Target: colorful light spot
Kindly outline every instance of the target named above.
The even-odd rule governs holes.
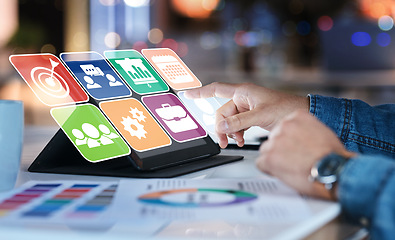
[[[148,34],[148,39],[151,43],[156,44],[160,43],[163,39],[164,34],[163,34],[162,30],[161,30],[157,28],[154,28],[150,30]]]
[[[379,33],[377,36],[376,40],[378,45],[379,45],[383,47],[384,47],[388,46],[391,42],[391,38],[389,34],[385,33]]]
[[[105,45],[109,48],[115,48],[119,46],[121,42],[121,38],[119,34],[115,32],[110,32],[105,35],[104,40]]]
[[[176,40],[172,39],[165,39],[160,45],[161,48],[169,48],[176,52],[177,52],[178,48],[178,44]]]
[[[371,37],[368,33],[364,32],[356,32],[352,35],[351,40],[351,42],[356,46],[366,46],[370,44],[371,42]]]
[[[318,27],[321,31],[328,31],[332,29],[333,25],[333,21],[331,17],[327,16],[322,16],[318,19],[317,23]]]
[[[384,31],[388,31],[392,29],[394,25],[394,21],[392,17],[386,15],[381,17],[380,17],[378,21],[378,25],[380,29]]]

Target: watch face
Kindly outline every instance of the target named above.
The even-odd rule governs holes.
[[[347,159],[337,154],[332,153],[323,158],[322,160],[318,162],[316,166],[312,168],[311,175],[316,181],[326,184],[331,184],[337,181],[338,175],[341,169],[347,160]]]
[[[339,157],[328,157],[330,158],[325,158],[318,167],[318,174],[322,177],[334,175],[342,164],[343,160]]]

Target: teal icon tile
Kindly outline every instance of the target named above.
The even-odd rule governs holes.
[[[114,50],[112,51],[105,51],[104,54],[110,63],[118,72],[132,89],[137,93],[141,95],[153,93],[164,92],[168,91],[170,89],[164,81],[151,66],[143,56],[138,52],[134,50]]]

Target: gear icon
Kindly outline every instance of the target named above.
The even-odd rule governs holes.
[[[130,107],[131,111],[128,111],[132,114],[133,118],[137,119],[140,123],[141,121],[145,122],[146,116],[144,116],[143,112],[138,110],[137,108],[131,108]]]
[[[122,117],[123,121],[120,122],[124,125],[124,129],[130,133],[132,137],[133,136],[134,136],[140,139],[142,138],[146,138],[146,136],[145,136],[147,132],[144,130],[144,126],[141,124],[135,119],[133,119],[128,116],[127,118]]]

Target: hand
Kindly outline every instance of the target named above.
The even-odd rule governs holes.
[[[260,155],[256,162],[257,166],[260,170],[276,177],[297,190],[302,193],[321,198],[332,199],[332,197],[322,184],[310,182],[308,179],[311,169],[316,162],[333,151],[346,157],[351,157],[355,153],[348,152],[335,134],[315,117],[305,112],[297,111],[287,117],[276,126],[271,133],[268,141],[262,144],[260,148]]]
[[[228,143],[228,136],[236,140],[239,146],[244,146],[244,131],[252,126],[258,126],[270,131],[277,123],[281,119],[285,116],[298,109],[302,109],[308,113],[309,107],[309,100],[305,97],[296,96],[276,91],[252,84],[237,84],[213,83],[201,88],[186,91],[185,96],[189,98],[207,98],[211,97],[230,98],[231,100],[218,109],[216,115],[216,130],[219,141],[219,145],[224,149]]]

